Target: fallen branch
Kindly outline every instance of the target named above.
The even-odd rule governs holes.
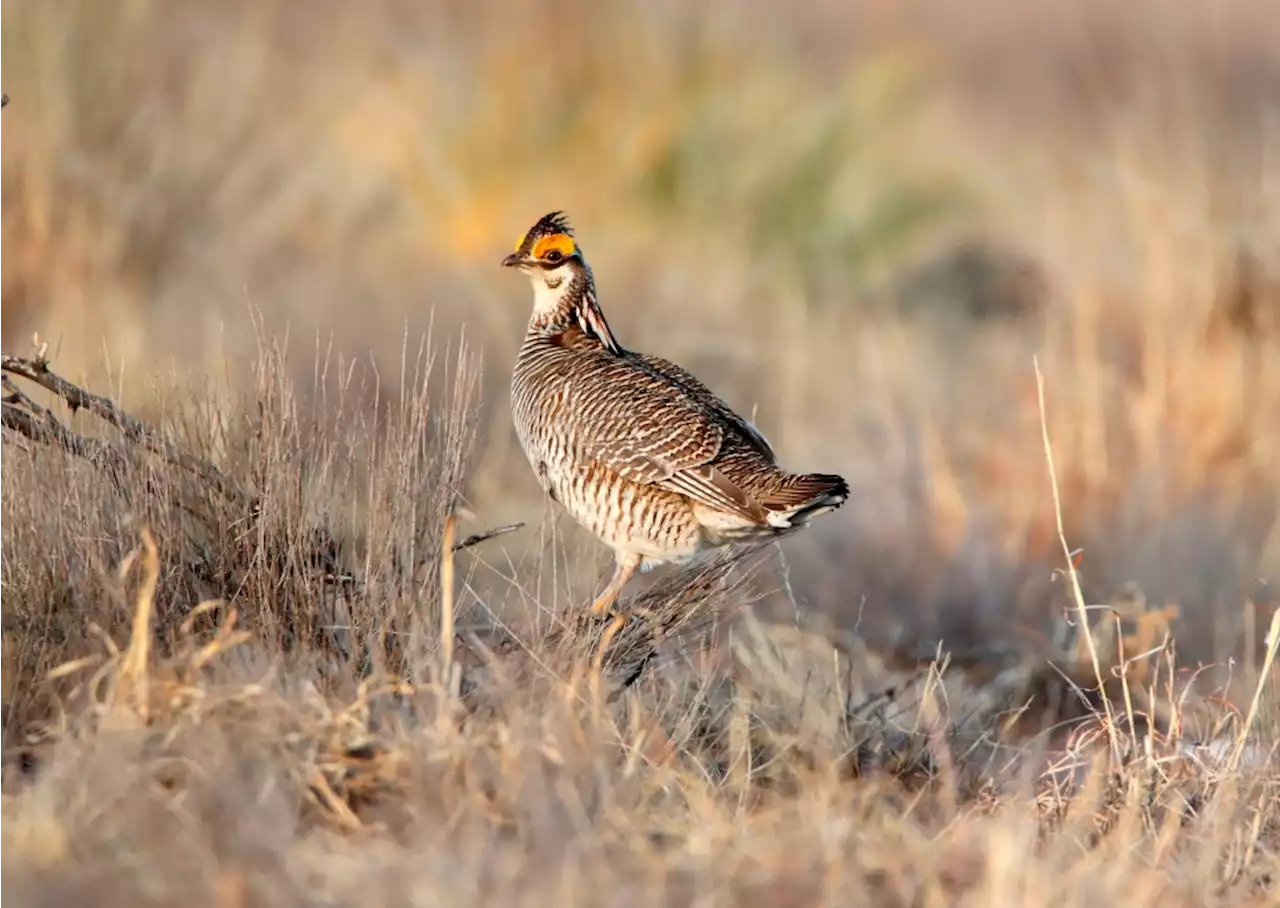
[[[128,459],[122,451],[108,442],[83,437],[69,430],[44,410],[31,411],[18,406],[6,396],[3,405],[3,426],[39,443],[52,445],[115,472],[128,466]]]
[[[85,390],[49,370],[47,361],[40,357],[29,359],[0,353],[0,365],[4,372],[25,378],[53,393],[66,402],[74,414],[79,409],[87,410],[120,430],[129,441],[142,446],[172,463],[194,474],[225,496],[252,503],[254,498],[212,465],[180,449],[142,421],[126,413],[110,400]]]

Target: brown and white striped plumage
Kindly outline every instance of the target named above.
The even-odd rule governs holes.
[[[612,334],[597,300],[593,277],[563,215],[557,212],[540,219],[502,263],[525,271],[535,288],[535,306],[514,370],[511,389],[514,427],[543,488],[575,518],[616,552],[618,571],[595,607],[608,608],[637,567],[690,558],[726,543],[766,540],[795,531],[813,517],[842,505],[849,492],[843,478],[831,474],[791,474],[779,468],[768,440],[689,373],[667,360],[621,348]]]

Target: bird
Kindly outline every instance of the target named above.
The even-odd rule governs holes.
[[[612,578],[591,604],[591,613],[610,613],[634,573],[667,563],[684,564],[723,546],[771,541],[794,533],[818,516],[842,506],[850,493],[841,475],[821,473],[796,474],[782,469],[766,436],[691,374],[671,361],[622,346],[601,309],[594,276],[565,212],[554,211],[537,220],[500,264],[524,273],[533,287],[533,308],[511,377],[511,413],[517,437],[543,491],[614,553],[616,562]]]

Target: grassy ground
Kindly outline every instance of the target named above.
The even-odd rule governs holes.
[[[300,428],[279,360],[267,360],[243,420],[251,430],[218,434],[226,415],[184,409],[186,451],[207,458],[199,439],[222,438],[226,466],[216,479],[114,439],[91,460],[18,439],[5,443],[5,690],[4,893],[19,904],[535,904],[868,903],[1081,904],[1267,904],[1280,863],[1280,782],[1273,755],[1280,714],[1270,664],[1250,678],[1259,695],[1232,708],[1209,681],[1180,668],[1162,624],[1144,641],[1142,610],[1119,644],[1108,613],[1059,651],[924,656],[877,649],[810,614],[780,625],[755,611],[783,568],[772,549],[738,554],[663,580],[626,600],[633,619],[602,653],[600,625],[580,619],[590,588],[574,577],[495,566],[490,541],[453,554],[457,492],[468,465],[475,389],[465,359],[441,408],[429,396],[425,362],[411,398],[378,439],[357,417],[312,436]],[[525,528],[561,557],[573,554],[548,533]],[[480,596],[481,577],[496,571],[508,582]],[[1094,655],[1106,680],[1098,697]]]
[[[90,461],[5,432],[3,451],[4,892],[23,903],[219,904],[819,904],[1271,904],[1280,862],[1277,681],[1262,666],[1280,559],[1280,47],[1264,3],[944,3],[776,8],[757,3],[352,4],[235,1],[3,4],[3,351],[26,356],[38,331],[56,371],[119,402],[226,477],[218,483],[131,444],[90,413],[50,405],[68,429],[105,443]],[[789,466],[846,474],[853,501],[787,545],[636,584],[633,621],[595,674],[600,628],[576,618],[609,567],[605,555],[540,498],[508,424],[505,378],[527,314],[527,288],[496,266],[517,233],[551,208],[570,211],[622,343],[676,358],[757,420]],[[1068,544],[1081,547],[1091,635],[1078,633],[1047,466],[1033,354],[1044,372],[1044,408]],[[462,511],[461,535],[518,520],[525,528],[442,558],[447,515]]]

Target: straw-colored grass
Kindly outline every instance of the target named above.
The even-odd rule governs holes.
[[[926,900],[1080,904],[1100,898],[1192,904],[1259,897],[1279,868],[1280,777],[1274,772],[1276,618],[1248,711],[1215,704],[1213,683],[1181,673],[1169,639],[1141,651],[1118,633],[1073,661],[1070,648],[1008,659],[882,652],[809,616],[781,625],[760,619],[754,606],[779,576],[773,549],[731,553],[627,595],[628,623],[603,652],[601,623],[585,618],[591,586],[568,579],[568,607],[527,588],[528,574],[484,551],[507,536],[458,550],[457,489],[465,466],[474,377],[464,359],[449,409],[420,394],[370,444],[363,422],[343,419],[314,437],[298,431],[291,406],[220,413],[220,439],[189,409],[184,439],[155,444],[107,400],[93,410],[126,430],[76,426],[81,444],[67,444],[66,413],[55,403],[5,443],[5,893],[25,904],[59,904],[78,897],[123,904],[506,903],[662,904],[722,900],[913,904]],[[293,399],[284,365],[268,356],[249,403]],[[364,446],[358,502],[345,501],[331,452]],[[30,360],[6,366],[75,401],[87,398]],[[12,383],[5,413],[42,406]]]

